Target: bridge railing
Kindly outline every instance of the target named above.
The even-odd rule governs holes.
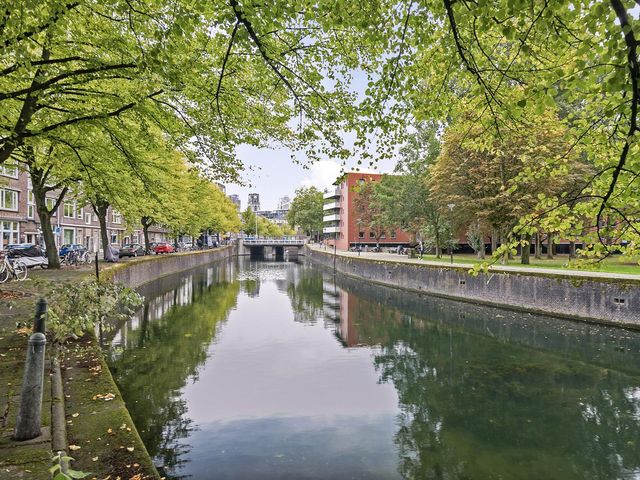
[[[256,238],[246,239],[242,240],[244,245],[304,245],[307,241],[303,239],[289,238],[264,238],[254,239]]]

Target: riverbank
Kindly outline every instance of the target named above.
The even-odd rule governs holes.
[[[307,246],[307,258],[331,268],[335,267],[337,272],[381,284],[448,298],[563,317],[616,325],[640,330],[640,275],[556,269],[543,269],[502,266],[492,266],[486,274],[470,275],[468,264],[425,261],[387,253],[375,253],[333,252],[317,246]]]
[[[76,459],[72,464],[72,468],[92,473],[88,478],[139,479],[160,478],[131,419],[128,410],[108,369],[97,341],[93,334],[86,334],[83,338],[68,344],[61,363],[61,378],[63,383],[65,435],[70,455]],[[36,300],[41,297],[47,297],[54,288],[92,278],[95,274],[94,265],[55,271],[43,270],[31,270],[28,281],[5,283],[0,293],[0,478],[49,479],[52,453],[52,401],[52,375],[47,375],[51,359],[47,356],[42,414],[43,436],[28,442],[13,442],[11,438],[15,425],[26,352],[26,343],[32,327]],[[116,264],[100,263],[100,280],[117,281],[133,288],[166,275],[231,257],[233,253],[232,246],[218,249],[161,256],[146,256]]]

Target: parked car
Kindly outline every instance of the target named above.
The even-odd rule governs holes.
[[[138,244],[127,244],[122,246],[119,250],[119,258],[126,257],[134,257],[141,256],[146,254],[145,249],[142,245]]]
[[[65,244],[60,247],[59,252],[59,256],[61,257],[65,256],[68,252],[78,250],[85,250],[87,249],[83,246],[85,245],[77,244]]]
[[[176,252],[174,246],[170,244],[165,242],[160,242],[162,243],[157,243],[153,248],[153,252],[156,254],[168,253],[172,253]]]

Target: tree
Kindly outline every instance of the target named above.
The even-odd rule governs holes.
[[[396,166],[394,175],[384,175],[379,183],[374,186],[375,196],[381,207],[387,224],[396,223],[415,239],[420,238],[428,248],[433,248],[438,259],[450,238],[450,223],[430,196],[429,183],[429,166],[434,163],[440,151],[440,142],[437,135],[439,126],[433,122],[421,122],[416,125],[416,131],[408,136],[407,141],[400,150],[401,157]]]
[[[546,195],[559,195],[570,187],[569,182],[586,182],[586,170],[578,160],[575,153],[565,154],[571,144],[571,134],[552,110],[538,114],[530,112],[527,119],[527,129],[517,131],[505,131],[500,138],[474,122],[473,114],[469,114],[445,133],[442,152],[431,169],[431,186],[432,198],[440,205],[455,204],[456,218],[461,225],[485,225],[490,229],[493,245],[497,237],[506,240],[521,219],[536,211],[538,201]],[[530,235],[536,231],[537,225],[529,225],[528,229],[519,229],[516,239],[525,234],[525,247],[529,249]]]
[[[369,9],[354,11],[325,4],[315,6],[332,15],[316,14],[316,10],[282,0],[261,6],[235,0],[203,2],[176,0],[169,4],[159,0],[87,2],[17,0],[0,14],[0,165],[19,148],[34,139],[66,140],[67,127],[90,125],[97,120],[112,119],[133,111],[147,118],[195,157],[207,159],[212,175],[235,178],[242,165],[236,160],[233,146],[244,142],[260,146],[276,140],[295,150],[305,148],[312,159],[323,153],[344,159],[348,153],[338,132],[362,128],[361,115],[348,86],[353,68],[371,71],[379,64],[374,60],[384,42],[384,36],[360,27],[365,16],[377,23],[376,12],[384,9],[372,3]]]
[[[287,221],[294,229],[297,225],[304,231],[306,235],[310,236],[315,234],[317,238],[322,231],[323,225],[323,193],[316,188],[312,186],[310,187],[302,187],[296,190],[295,195],[287,215]]]
[[[532,110],[539,114],[549,108],[568,106],[565,112],[569,126],[575,133],[573,140],[559,158],[579,148],[595,167],[592,180],[572,195],[554,195],[553,201],[541,201],[540,210],[548,212],[549,225],[552,219],[558,232],[566,232],[564,221],[566,204],[579,202],[579,209],[573,209],[576,221],[583,215],[594,218],[592,239],[600,253],[607,254],[619,248],[623,240],[636,245],[640,231],[637,214],[640,210],[640,201],[635,193],[640,181],[640,162],[635,139],[638,129],[640,63],[638,57],[636,26],[638,21],[630,11],[636,4],[619,0],[607,2],[532,2],[524,0],[500,0],[492,2],[474,2],[447,0],[432,0],[407,6],[405,28],[400,31],[402,42],[398,55],[388,57],[388,70],[395,73],[394,79],[399,91],[410,92],[407,109],[418,118],[435,118],[446,122],[459,120],[472,105],[474,123],[497,137],[508,136],[510,131],[527,131],[528,113]],[[373,88],[381,93],[389,90],[389,77],[382,77]]]
[[[241,222],[241,230],[246,234],[257,235],[257,216],[251,208],[247,206],[247,209],[242,213],[240,218]]]

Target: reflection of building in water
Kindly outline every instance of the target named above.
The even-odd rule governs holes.
[[[323,307],[324,311],[325,325],[335,327],[335,334],[345,346],[349,347],[361,345],[357,330],[354,324],[355,313],[350,308],[350,294],[337,286],[333,278],[327,277],[323,283]]]

